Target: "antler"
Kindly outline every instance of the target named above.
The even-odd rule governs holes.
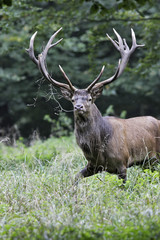
[[[48,51],[51,48],[58,44],[63,38],[62,38],[55,43],[53,45],[52,42],[56,35],[60,32],[62,28],[61,28],[53,34],[49,40],[47,44],[42,53],[38,55],[38,60],[35,56],[34,51],[34,41],[37,34],[37,32],[34,33],[31,38],[30,41],[29,49],[26,49],[26,50],[28,53],[33,62],[37,65],[42,74],[49,82],[55,86],[59,87],[63,87],[63,88],[72,90],[73,93],[76,89],[72,84],[71,82],[61,67],[60,68],[64,76],[68,83],[68,84],[61,83],[52,78],[50,74],[48,73],[47,68],[46,59]]]
[[[86,89],[87,91],[91,91],[90,90],[98,81],[102,75],[104,70],[105,66],[103,66],[100,73],[97,77]]]
[[[100,73],[96,79],[85,89],[89,91],[94,87],[101,87],[110,83],[115,80],[121,75],[125,68],[127,64],[132,53],[139,47],[143,47],[145,45],[138,45],[136,42],[136,38],[133,29],[131,29],[132,42],[132,46],[129,50],[129,48],[125,39],[122,40],[121,36],[117,33],[115,29],[113,29],[114,32],[118,39],[118,41],[114,40],[107,34],[106,34],[117,50],[120,52],[121,58],[119,61],[118,67],[114,75],[111,77],[99,83],[97,83],[101,76],[104,70],[105,65],[102,68]],[[37,32],[35,32],[32,36],[30,40],[30,44],[29,49],[26,49],[29,55],[32,60],[38,67],[42,74],[49,82],[55,86],[60,87],[62,87],[73,92],[75,92],[76,88],[74,87],[64,71],[60,65],[59,66],[60,69],[68,83],[68,84],[61,83],[52,78],[50,74],[48,73],[47,68],[46,60],[47,54],[50,48],[51,48],[58,44],[62,39],[58,40],[56,43],[52,44],[52,42],[56,35],[60,32],[62,28],[61,28],[52,35],[42,53],[38,55],[38,58],[35,57],[34,50],[34,41],[37,34]]]
[[[146,46],[143,44],[144,45],[139,45],[136,43],[136,39],[135,34],[132,28],[131,30],[132,42],[132,46],[130,50],[128,46],[128,45],[125,39],[122,40],[121,36],[117,33],[115,29],[113,29],[113,30],[116,35],[118,39],[118,41],[114,41],[108,34],[106,34],[107,36],[113,44],[118,51],[120,52],[121,58],[119,61],[118,67],[114,75],[110,78],[103,81],[99,83],[97,83],[99,79],[100,78],[95,79],[87,88],[87,90],[90,90],[93,86],[98,87],[106,85],[112,82],[118,78],[121,75],[125,68],[128,62],[131,55],[136,49],[136,48]]]

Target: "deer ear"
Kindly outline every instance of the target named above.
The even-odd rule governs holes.
[[[71,101],[73,94],[74,93],[70,90],[62,87],[60,87],[61,92],[64,98],[70,101]]]
[[[103,90],[103,86],[95,87],[97,86],[93,87],[90,91],[93,101],[94,101],[101,95]]]

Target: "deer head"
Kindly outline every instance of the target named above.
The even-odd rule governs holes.
[[[131,55],[135,50],[137,48],[145,45],[137,45],[134,31],[131,29],[132,42],[132,46],[129,50],[126,40],[121,38],[114,28],[113,30],[119,41],[115,41],[107,34],[106,34],[117,50],[120,52],[121,58],[119,61],[115,74],[111,77],[98,83],[98,82],[104,71],[105,66],[103,66],[99,74],[95,80],[85,89],[78,89],[73,86],[70,80],[60,65],[58,65],[63,75],[67,82],[67,84],[58,82],[54,79],[50,75],[47,70],[46,59],[49,49],[53,47],[59,43],[62,39],[58,40],[56,43],[52,44],[54,37],[60,32],[62,28],[61,28],[52,35],[44,49],[38,56],[38,58],[35,57],[34,50],[34,42],[37,32],[34,33],[30,40],[30,45],[27,51],[29,55],[32,60],[38,67],[40,71],[44,77],[50,83],[57,87],[59,87],[64,97],[65,98],[73,103],[75,114],[84,114],[88,112],[91,106],[94,102],[101,94],[105,85],[109,84],[117,79],[121,75],[124,70]]]

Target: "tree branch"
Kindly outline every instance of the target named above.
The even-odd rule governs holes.
[[[107,21],[124,21],[122,22],[128,21],[132,22],[143,21],[156,20],[154,21],[160,20],[160,17],[152,17],[148,18],[142,18],[134,19],[128,18],[124,19],[118,18],[111,18],[107,19]],[[102,22],[103,20],[98,21],[97,19],[95,22]],[[94,22],[94,20],[92,21],[90,18],[89,20],[93,22]],[[104,19],[105,20],[106,22],[106,19]]]

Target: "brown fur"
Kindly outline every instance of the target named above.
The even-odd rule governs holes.
[[[134,164],[140,163],[147,159],[153,158],[157,160],[158,154],[160,151],[160,121],[154,118],[149,116],[145,117],[138,117],[126,119],[122,119],[114,117],[103,117],[94,103],[91,103],[88,108],[88,112],[81,112],[77,111],[74,112],[75,122],[75,132],[77,143],[82,150],[88,162],[87,166],[78,174],[77,173],[76,179],[79,179],[81,177],[87,177],[104,170],[110,173],[118,174],[119,178],[126,180],[126,169]],[[88,100],[82,100],[81,91],[80,91],[75,104],[84,104],[84,108],[87,108]]]

